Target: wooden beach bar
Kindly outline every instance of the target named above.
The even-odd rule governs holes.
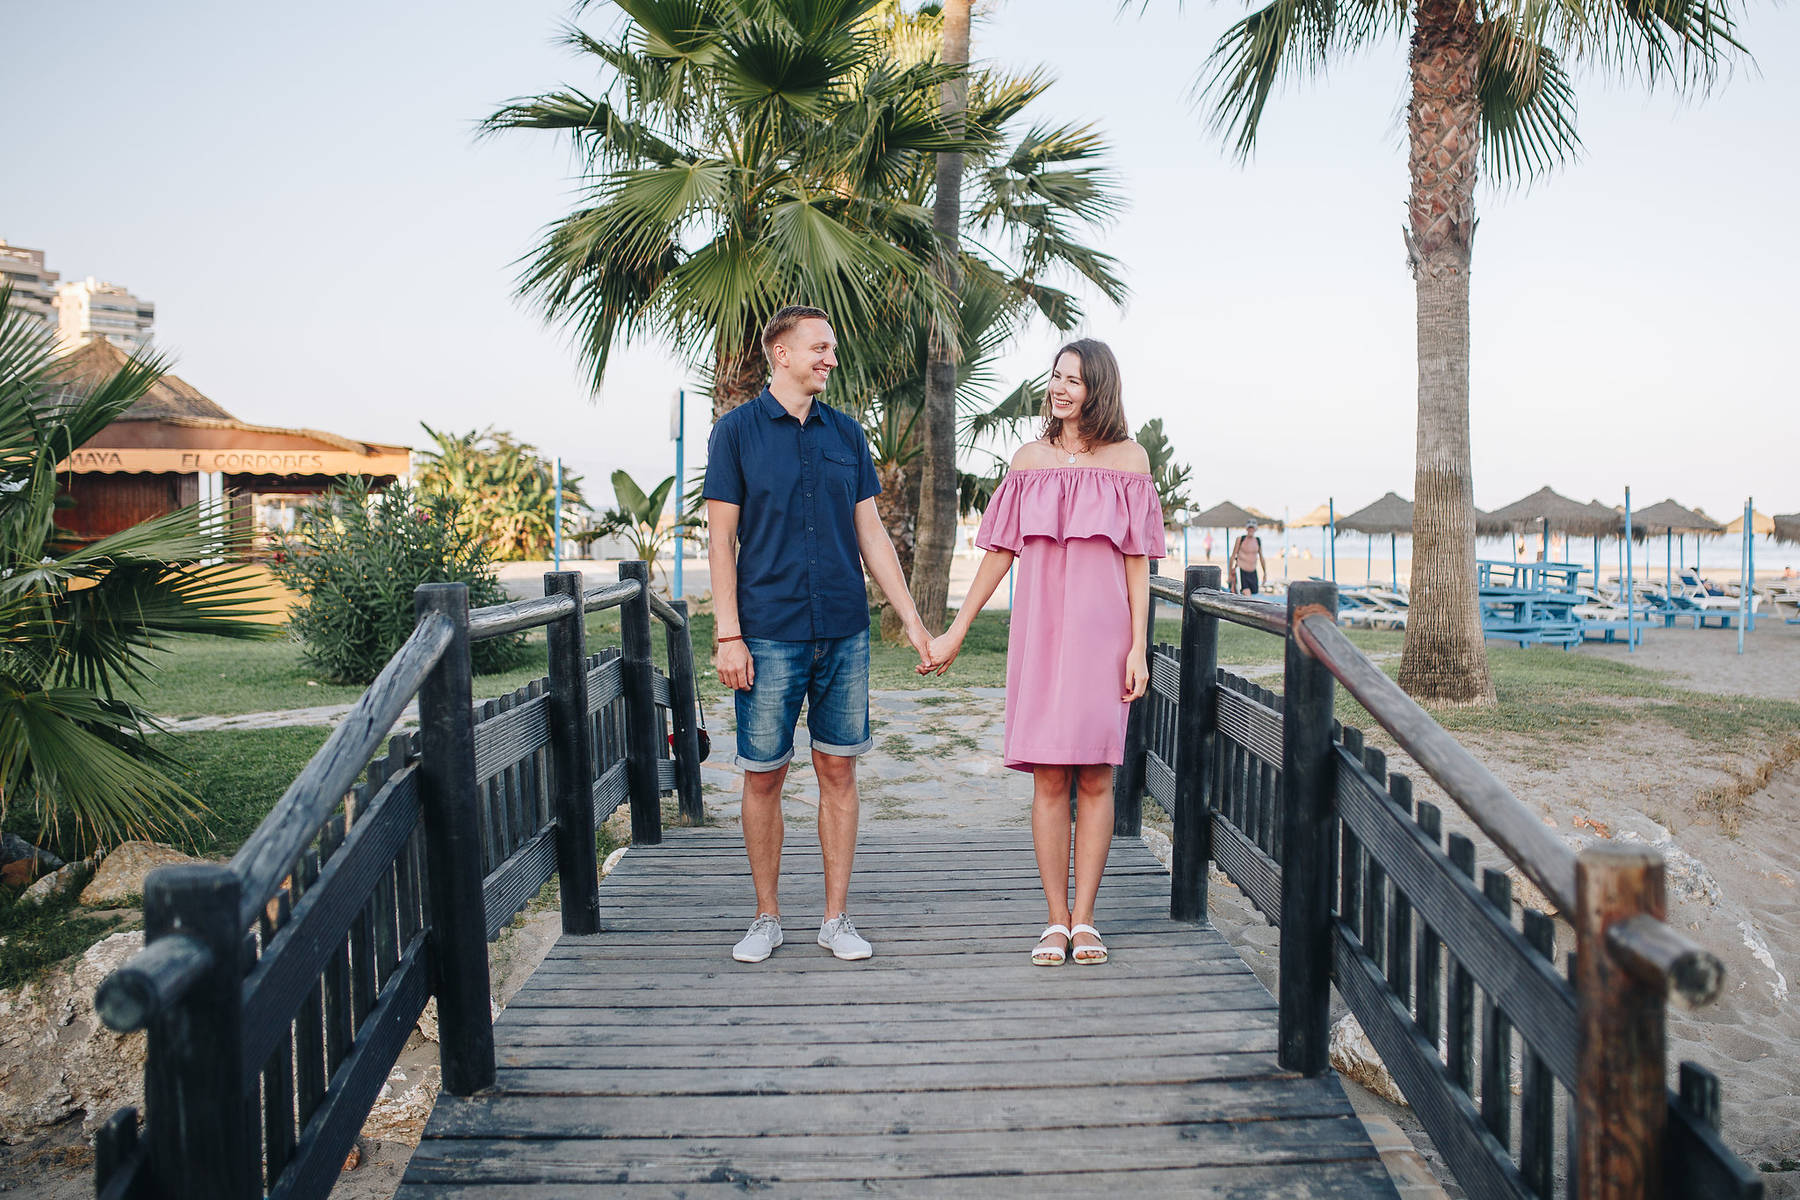
[[[60,518],[65,528],[83,537],[101,537],[199,500],[227,498],[251,520],[259,537],[291,528],[293,510],[343,476],[360,476],[379,489],[410,473],[410,450],[404,446],[367,442],[317,430],[257,425],[240,419],[176,375],[166,373],[124,414],[58,465],[71,506]],[[70,353],[61,365],[65,395],[85,394],[115,373],[129,361],[125,352],[104,339],[93,339]]]

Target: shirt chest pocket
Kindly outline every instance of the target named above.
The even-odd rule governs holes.
[[[822,451],[823,478],[822,482],[828,495],[835,499],[839,498],[854,505],[858,468],[856,457],[852,453],[842,450],[830,449]]]

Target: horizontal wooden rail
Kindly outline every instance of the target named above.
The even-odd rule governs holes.
[[[287,789],[229,864],[243,882],[238,925],[249,930],[317,831],[367,767],[369,761],[452,640],[455,628],[448,617],[434,612],[421,618],[411,635]]]
[[[668,628],[678,630],[686,627],[688,620],[667,601],[653,591],[649,595],[649,604],[652,614],[659,618]]]
[[[145,1029],[152,1019],[175,1003],[186,991],[212,967],[212,955],[202,943],[178,933],[150,944],[103,980],[96,994],[95,1009],[108,1028],[118,1033],[130,1033]]]
[[[1204,613],[1241,625],[1285,637],[1287,632],[1287,614],[1285,606],[1279,601],[1204,588],[1194,591],[1189,600]]]
[[[1294,631],[1308,653],[1325,664],[1332,674],[1420,766],[1431,776],[1495,845],[1522,870],[1561,913],[1575,911],[1575,855],[1500,782],[1391,679],[1349,641],[1328,613],[1311,613],[1298,618]]]
[[[524,599],[505,604],[473,609],[469,615],[469,636],[471,641],[480,641],[541,626],[574,613],[575,600],[565,594]]]
[[[587,590],[583,593],[582,604],[584,612],[593,612],[617,607],[636,597],[643,586],[637,580],[631,579]]]
[[[1718,998],[1723,988],[1724,972],[1720,960],[1692,943],[1684,936],[1664,923],[1646,914],[1639,914],[1613,925],[1607,931],[1607,945],[1615,960],[1644,983],[1662,987],[1682,1004],[1690,1008],[1710,1004]]]
[[[1178,606],[1184,605],[1187,598],[1183,590],[1183,582],[1181,578],[1151,575],[1149,580],[1150,592],[1154,598],[1172,603]]]

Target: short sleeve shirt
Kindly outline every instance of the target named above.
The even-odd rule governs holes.
[[[867,594],[854,521],[855,505],[881,491],[864,432],[856,421],[815,398],[803,426],[766,389],[755,399],[719,418],[710,436],[703,497],[739,505],[737,569],[739,621],[744,635],[786,641],[804,641],[846,637],[869,628]]]

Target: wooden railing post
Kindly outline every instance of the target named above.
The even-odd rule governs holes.
[[[1328,668],[1304,649],[1295,633],[1296,621],[1313,611],[1337,613],[1337,590],[1334,584],[1308,581],[1289,586],[1283,698],[1282,870],[1281,893],[1278,1063],[1285,1069],[1316,1076],[1329,1066],[1328,1050],[1331,952],[1332,824],[1335,808],[1335,774],[1332,753],[1334,679]]]
[[[245,930],[239,926],[241,882],[231,869],[207,863],[164,867],[150,873],[144,884],[144,916],[147,946],[165,937],[184,936],[205,946],[211,964],[178,1001],[153,1017],[149,1027],[145,1073],[146,1137],[152,1178],[170,1193],[201,1200],[245,1200],[262,1195],[259,1100],[245,1088],[242,1013]]]
[[[618,563],[619,580],[637,580],[642,585],[637,596],[621,604],[621,677],[625,703],[627,770],[633,844],[655,845],[662,841],[660,790],[658,776],[660,726],[654,702],[649,595],[650,584],[648,563],[634,560]]]
[[[1114,771],[1114,836],[1137,837],[1141,835],[1142,808],[1147,770],[1148,715],[1151,696],[1148,690],[1145,695],[1131,703],[1128,714],[1122,762]],[[1145,672],[1149,673],[1152,650],[1156,643],[1154,626],[1156,599],[1152,591],[1147,600]],[[1158,561],[1152,558],[1149,563],[1150,574],[1158,574]]]
[[[548,625],[548,670],[552,732],[549,750],[553,810],[557,823],[557,851],[563,931],[569,934],[591,934],[599,931],[599,908],[595,818],[592,794],[594,775],[588,731],[588,702],[582,574],[566,571],[545,574],[545,594],[571,597],[575,605],[573,613]]]
[[[688,605],[685,599],[675,599],[670,604],[684,619],[682,628],[669,627],[667,634],[673,744],[678,801],[683,820],[692,827],[704,824],[705,818],[700,771],[697,686],[695,673]]]
[[[1213,743],[1216,724],[1216,691],[1218,618],[1200,611],[1184,599],[1182,611],[1179,689],[1172,846],[1170,918],[1177,920],[1201,922],[1208,918],[1207,867],[1212,856],[1211,817],[1206,800],[1213,764]],[[1217,566],[1189,566],[1183,580],[1183,598],[1202,588],[1219,589],[1222,573]]]
[[[414,591],[417,616],[440,612],[451,620],[454,631],[450,643],[420,690],[419,782],[424,833],[434,994],[438,1002],[440,1057],[444,1090],[464,1097],[493,1084],[496,1070],[490,1006],[479,804],[475,772],[468,595],[466,584],[423,584]]]
[[[1665,985],[1636,977],[1617,961],[1607,945],[1607,929],[1640,913],[1662,920],[1667,914],[1662,856],[1648,849],[1601,842],[1579,853],[1576,870],[1576,983],[1579,1027],[1576,1102],[1579,1200],[1655,1200],[1663,1194],[1660,1165],[1667,1110],[1665,1079]]]

